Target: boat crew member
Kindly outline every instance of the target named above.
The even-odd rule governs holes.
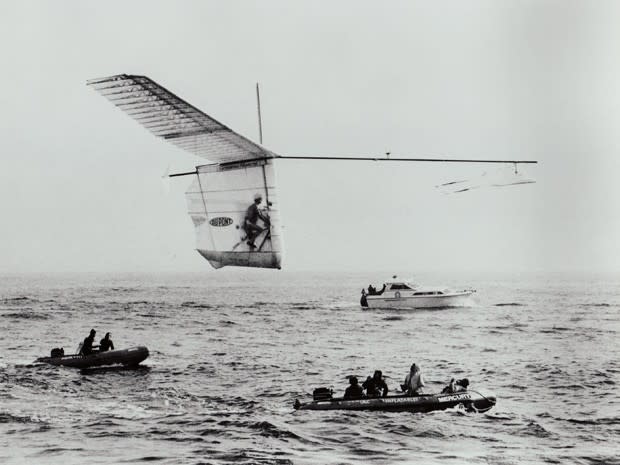
[[[93,353],[93,348],[94,350],[93,344],[96,333],[95,329],[91,329],[89,336],[88,336],[84,339],[82,347],[80,351],[80,355],[89,355]]]
[[[363,398],[363,391],[362,387],[358,384],[358,380],[356,376],[350,376],[349,379],[350,386],[346,388],[344,395],[344,399],[359,399]]]
[[[366,393],[368,397],[383,397],[387,396],[389,390],[387,385],[385,381],[382,377],[382,373],[381,370],[376,370],[374,373],[372,378],[368,377],[362,385],[363,388],[366,389]]]
[[[458,379],[455,383],[454,391],[452,392],[466,391],[468,387],[470,381],[466,378],[463,379],[459,380]]]
[[[263,230],[264,229],[256,224],[259,218],[267,225],[269,225],[269,219],[260,211],[258,207],[262,201],[262,194],[258,193],[254,195],[254,203],[247,208],[244,220],[244,227],[247,237],[247,244],[252,249],[256,248],[254,241]]]
[[[110,334],[111,333],[107,332],[104,338],[100,340],[100,344],[99,348],[100,352],[104,352],[110,350],[114,350],[114,345],[111,339],[110,338]]]
[[[420,367],[415,363],[411,365],[410,372],[406,377],[403,385],[401,385],[402,390],[409,395],[419,395],[423,393],[422,389],[425,385],[423,377],[420,371]]]
[[[447,386],[444,387],[441,392],[442,394],[449,393],[454,393],[456,389],[456,385],[455,380],[456,379],[452,378]]]

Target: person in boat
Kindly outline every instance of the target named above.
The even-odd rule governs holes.
[[[356,376],[350,376],[349,381],[350,385],[346,389],[344,395],[344,399],[360,399],[364,397],[363,388],[358,384],[358,380]]]
[[[93,344],[96,333],[95,329],[91,329],[89,336],[86,337],[83,342],[82,347],[80,351],[80,355],[89,355],[93,353],[94,353],[94,349]]]
[[[443,388],[441,392],[443,394],[450,393],[454,393],[456,388],[456,385],[455,380],[453,377],[448,384],[448,385]]]
[[[256,224],[259,218],[268,226],[269,224],[269,219],[262,213],[258,207],[262,201],[262,194],[258,193],[254,195],[254,203],[247,208],[244,220],[244,227],[247,237],[247,244],[252,250],[256,248],[254,240],[265,230]]]
[[[376,370],[372,377],[368,377],[362,386],[366,391],[366,395],[369,397],[383,397],[387,396],[389,390],[387,385],[385,381],[382,377],[382,370]]]
[[[452,392],[466,391],[468,388],[469,384],[469,380],[467,378],[463,378],[465,379],[457,380],[455,383],[454,391]]]
[[[114,345],[111,339],[110,338],[110,334],[111,333],[107,332],[104,338],[100,340],[99,350],[100,352],[104,352],[110,350],[114,350]]]
[[[449,384],[442,389],[441,393],[454,393],[468,390],[467,389],[469,384],[469,380],[467,378],[456,380],[452,378]]]
[[[53,348],[51,351],[51,358],[59,358],[64,356],[64,348]]]
[[[402,390],[408,394],[406,395],[419,395],[423,393],[423,389],[422,389],[425,385],[424,381],[419,365],[414,363],[411,366],[409,374],[406,377],[404,382],[401,386]]]
[[[386,288],[386,285],[384,284],[382,289],[379,292],[374,286],[370,285],[368,287],[368,295],[372,295],[370,296],[377,295],[382,295]]]

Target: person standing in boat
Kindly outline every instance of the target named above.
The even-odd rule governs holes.
[[[366,393],[368,397],[386,397],[389,390],[387,385],[385,381],[382,377],[382,371],[377,369],[374,373],[372,378],[368,377],[362,385],[363,388],[366,389]]]
[[[425,385],[424,381],[419,365],[415,364],[411,364],[410,373],[406,377],[404,383],[401,387],[403,391],[407,393],[407,395],[419,395],[423,393],[423,389],[422,389]]]
[[[100,344],[99,348],[100,352],[104,352],[110,350],[114,350],[114,345],[111,339],[110,338],[110,334],[111,333],[107,332],[104,338],[100,340]]]
[[[363,398],[363,391],[362,387],[358,384],[358,380],[356,376],[350,376],[349,379],[350,386],[346,388],[344,395],[344,399],[359,399]]]
[[[84,340],[80,351],[80,355],[89,355],[93,353],[94,349],[93,344],[96,333],[95,329],[91,329],[89,336],[87,336]]]

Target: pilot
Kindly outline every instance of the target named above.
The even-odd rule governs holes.
[[[247,245],[252,249],[256,248],[254,240],[265,230],[256,224],[259,217],[267,226],[269,223],[269,219],[260,211],[258,207],[262,201],[262,194],[256,193],[254,196],[254,203],[247,208],[244,220],[244,227],[247,237]]]

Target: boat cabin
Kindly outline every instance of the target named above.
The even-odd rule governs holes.
[[[419,296],[429,296],[444,295],[444,291],[433,289],[435,290],[419,290],[418,286],[413,284],[401,281],[397,282],[395,281],[386,283],[386,291],[398,292],[403,291],[411,291],[410,295]]]

